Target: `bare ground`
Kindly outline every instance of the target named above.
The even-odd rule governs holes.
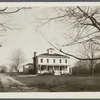
[[[33,87],[29,87],[25,84],[19,81],[14,79],[11,77],[4,74],[0,74],[0,92],[30,92],[28,91],[33,92],[39,91],[39,90]]]

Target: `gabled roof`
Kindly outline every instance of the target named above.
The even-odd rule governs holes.
[[[25,65],[33,65],[33,63],[28,63]]]
[[[43,54],[38,55],[38,57],[59,57],[66,58],[70,58],[68,56],[59,54],[54,53],[54,54],[43,53]]]

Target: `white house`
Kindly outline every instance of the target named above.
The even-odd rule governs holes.
[[[53,48],[49,48],[48,50],[47,48],[47,53],[41,54],[37,56],[36,53],[37,52],[34,52],[33,63],[34,63],[34,67],[37,73],[40,74],[53,72],[55,75],[67,74],[67,73],[71,74],[71,67],[72,66],[68,65],[68,62],[70,58],[67,56],[55,53],[54,54],[54,49]]]

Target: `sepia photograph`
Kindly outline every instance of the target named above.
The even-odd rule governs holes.
[[[39,93],[44,92],[49,93],[53,92],[54,93],[67,93],[95,92],[100,92],[100,34],[100,8],[99,3],[96,5],[87,5],[82,5],[82,2],[75,5],[71,5],[70,3],[64,5],[60,5],[60,3],[53,5],[49,3],[45,3],[40,6],[39,2],[34,6],[31,4],[25,3],[14,3],[14,5],[9,6],[9,4],[1,3],[0,6],[0,93]]]

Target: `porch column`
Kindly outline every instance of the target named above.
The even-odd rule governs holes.
[[[66,73],[66,66],[64,66],[64,73]]]
[[[54,65],[53,67],[53,72],[54,70]]]
[[[46,66],[46,74],[48,71],[48,66]]]
[[[71,75],[72,73],[72,67],[70,67],[71,71]]]
[[[40,66],[40,75],[41,73],[41,64]]]
[[[59,67],[59,75],[60,73],[60,65]]]
[[[55,74],[54,68],[54,64],[52,67],[53,67],[52,71],[53,69],[53,74]]]

